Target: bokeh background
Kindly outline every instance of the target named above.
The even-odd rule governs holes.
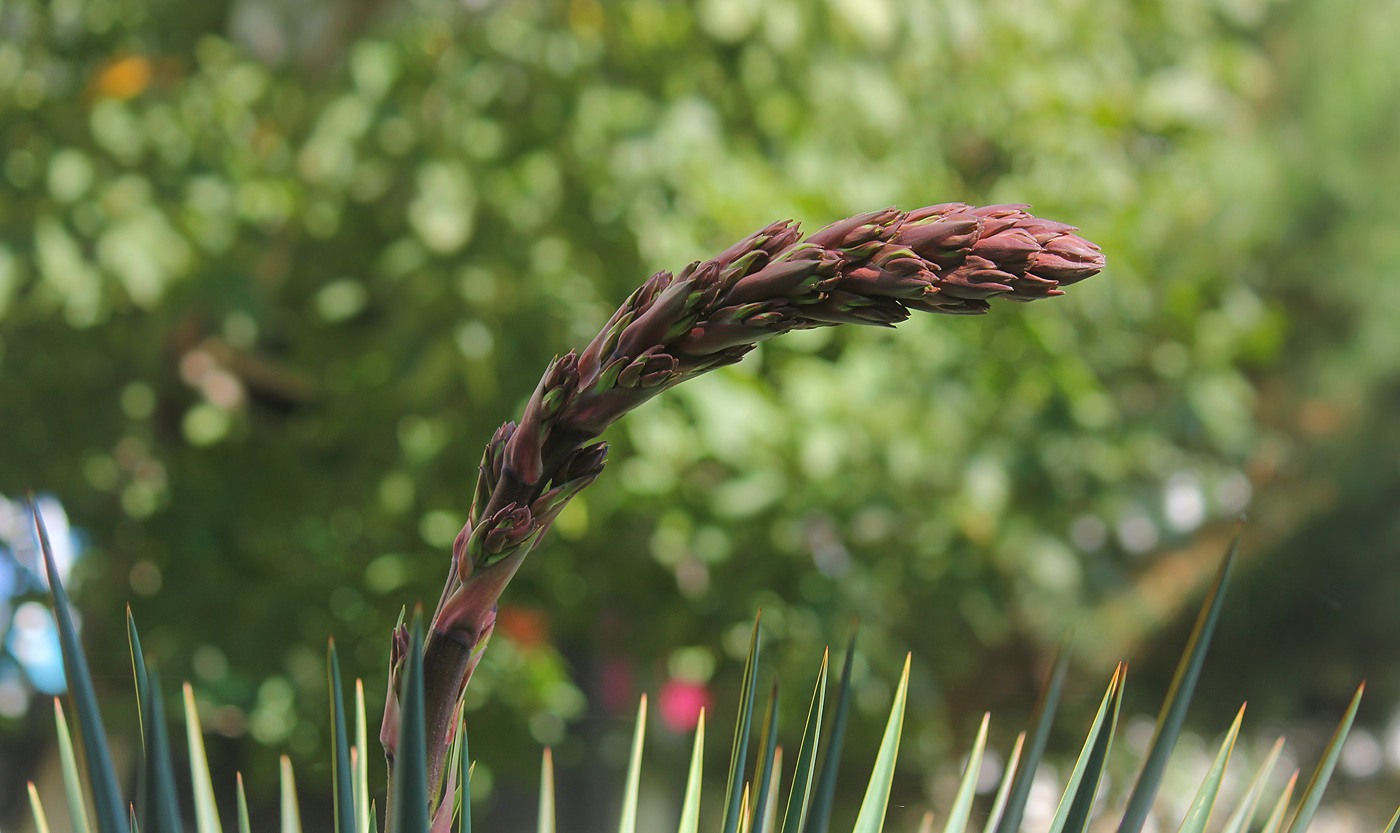
[[[55,524],[113,734],[130,755],[135,721],[123,617],[128,602],[166,679],[192,681],[226,810],[238,769],[262,813],[273,805],[278,755],[296,763],[309,830],[328,828],[325,642],[333,634],[350,675],[364,677],[372,717],[382,705],[387,635],[402,606],[436,598],[490,432],[519,411],[549,357],[585,343],[628,292],[651,272],[708,256],[765,223],[790,216],[811,227],[884,205],[1019,202],[1076,225],[1107,251],[1110,267],[1063,298],[971,319],[918,317],[893,332],[847,328],[794,334],[648,405],[613,429],[610,470],[570,507],[506,593],[498,632],[468,694],[479,811],[508,831],[532,820],[540,745],[554,746],[568,831],[610,827],[637,695],[651,692],[654,725],[642,823],[662,824],[677,810],[696,705],[711,704],[713,738],[728,735],[748,629],[761,606],[794,744],[821,652],[862,620],[848,773],[862,781],[906,650],[914,653],[911,704],[892,816],[906,824],[942,800],[984,709],[1001,755],[1022,727],[1055,642],[1077,633],[1074,680],[1056,749],[1071,756],[1114,662],[1130,658],[1129,713],[1154,713],[1206,582],[1241,511],[1251,515],[1239,574],[1175,774],[1181,793],[1241,701],[1248,699],[1246,758],[1285,729],[1305,770],[1360,679],[1370,685],[1326,825],[1383,824],[1400,772],[1400,571],[1400,325],[1400,5],[1382,0],[828,0],[517,0],[151,0],[0,0],[0,662],[0,826],[25,830],[25,781],[53,785],[54,642],[21,499],[34,489]],[[1118,752],[1126,772],[1151,726],[1135,717]]]

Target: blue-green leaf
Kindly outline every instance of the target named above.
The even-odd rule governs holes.
[[[1068,667],[1069,655],[1068,644],[1062,644],[1057,652],[1045,685],[1042,689],[1032,713],[1031,726],[1028,733],[1029,743],[1022,765],[1016,772],[1005,807],[996,828],[996,833],[1016,833],[1020,828],[1025,807],[1036,771],[1044,752],[1062,692]]]
[[[1056,815],[1049,828],[1050,833],[1083,833],[1087,825],[1111,744],[1121,703],[1124,669],[1121,663],[1115,672],[1067,785]]]
[[[1211,767],[1203,781],[1179,829],[1179,833],[1204,833],[1213,809],[1242,721],[1245,708],[1242,706],[1224,740]]]
[[[29,505],[38,535],[53,603],[53,610],[57,622],[68,688],[76,706],[80,740],[86,759],[90,786],[93,792],[99,833],[127,833],[129,825],[109,749],[91,676],[72,621],[68,597],[61,583],[46,529],[39,511],[31,499]]]
[[[160,691],[159,676],[155,668],[147,667],[148,680],[147,699],[143,710],[146,715],[146,763],[148,774],[146,783],[149,790],[146,803],[147,815],[142,821],[142,828],[151,833],[177,833],[181,830],[178,802],[163,701]]]
[[[1253,777],[1244,797],[1221,830],[1221,833],[1246,833],[1253,828],[1253,822],[1263,791],[1280,756],[1284,745],[1284,738],[1280,737],[1274,743],[1264,762]]]
[[[247,803],[245,788],[241,772],[236,774],[236,798],[238,825],[239,833],[251,833],[250,818]]]
[[[430,824],[428,805],[422,641],[422,610],[417,607],[413,617],[409,649],[405,657],[405,675],[401,697],[401,716],[398,742],[392,781],[392,807],[388,826],[390,833],[428,833]]]
[[[990,812],[985,825],[983,833],[994,833],[1005,810],[1012,782],[1018,768],[1026,737],[1026,733],[1022,732],[1017,737],[1011,754],[1005,766],[1002,778]]]
[[[1299,772],[1295,770],[1285,788],[1277,800],[1270,815],[1260,833],[1280,833],[1284,816],[1296,785]]]
[[[974,799],[989,727],[990,713],[985,713],[971,752],[968,758],[952,809],[944,827],[944,833],[964,833],[971,811],[973,799]]]
[[[833,721],[828,738],[823,763],[809,811],[804,820],[802,833],[826,833],[829,824],[850,705],[851,676],[855,646],[856,629],[854,624],[847,645],[834,713]]]
[[[1334,733],[1307,787],[1301,796],[1299,808],[1288,828],[1288,833],[1305,833],[1313,818],[1337,762],[1340,757],[1345,741],[1354,720],[1365,686],[1364,682],[1359,686],[1350,703],[1347,711]]]
[[[797,759],[786,811],[781,830],[796,833],[801,830],[808,810],[815,771],[814,765],[818,740],[822,722],[828,671],[829,653],[828,649],[824,654],[817,678]]]
[[[332,756],[334,821],[336,833],[359,833],[355,815],[353,778],[350,758],[346,716],[338,658],[333,639],[328,641],[328,665],[332,712]]]
[[[1139,833],[1154,801],[1161,779],[1178,737],[1193,695],[1223,604],[1243,533],[1243,525],[1241,521],[1203,603],[1160,712],[1148,753],[1120,821],[1117,833]]]
[[[755,689],[755,674],[760,651],[761,633],[761,610],[755,619],[741,688],[740,707],[736,722],[725,796],[723,833],[738,833],[742,811],[741,798],[748,743],[751,728]]]
[[[757,763],[754,781],[758,786],[753,805],[753,819],[749,826],[754,833],[762,833],[765,827],[765,815],[768,809],[771,784],[777,750],[777,720],[778,684],[776,678],[772,686],[763,724],[760,734],[761,742],[760,757]]]

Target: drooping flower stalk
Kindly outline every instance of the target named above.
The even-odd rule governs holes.
[[[597,478],[603,467],[608,444],[592,441],[624,414],[661,392],[712,369],[737,362],[758,343],[793,330],[846,324],[892,326],[917,311],[953,314],[985,313],[990,298],[1028,301],[1063,294],[1062,288],[1100,272],[1105,259],[1097,246],[1074,234],[1075,227],[1034,217],[1018,204],[975,208],[957,202],[904,212],[892,208],[837,221],[803,240],[793,222],[777,222],[753,234],[711,260],[693,263],[677,275],[659,271],[634,292],[581,353],[571,352],[550,362],[519,422],[502,425],[485,449],[468,522],[454,543],[450,569],[424,649],[430,795],[438,796],[444,755],[450,743],[461,693],[494,627],[496,601],[522,561],[571,498]],[[392,768],[397,735],[397,692],[407,636],[395,634],[382,740]]]

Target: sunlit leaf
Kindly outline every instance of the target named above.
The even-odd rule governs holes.
[[[1203,833],[1209,821],[1242,721],[1245,708],[1242,706],[1220,747],[1211,767],[1201,785],[1179,829],[1179,833]]]
[[[854,829],[855,833],[879,833],[883,828],[902,731],[912,655],[907,655],[902,674],[868,786],[858,814]]]
[[[197,833],[222,833],[202,736],[202,730],[191,684],[185,682],[182,689],[185,712],[185,718],[196,821]]]
[[[990,713],[985,713],[979,728],[972,750],[969,754],[962,778],[951,810],[944,827],[944,833],[964,833],[969,818],[976,789],[989,727]]]
[[[1356,691],[1345,714],[1324,751],[1320,761],[1300,799],[1299,808],[1288,828],[1288,833],[1305,833],[1312,820],[1341,753],[1358,709],[1365,687],[1364,681]]]

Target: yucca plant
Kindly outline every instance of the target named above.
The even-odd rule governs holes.
[[[471,829],[470,758],[460,698],[494,628],[496,601],[524,558],[570,499],[600,475],[608,445],[594,441],[610,424],[656,394],[714,368],[737,362],[759,342],[795,329],[850,323],[891,326],[914,312],[983,313],[995,296],[1024,301],[1053,296],[1104,267],[1103,254],[1070,226],[1036,218],[1020,206],[973,207],[949,204],[906,212],[889,209],[841,220],[804,239],[795,224],[775,222],[708,261],[693,263],[679,274],[657,273],[632,295],[585,350],[552,361],[518,421],[502,425],[486,448],[468,523],[455,541],[447,583],[426,629],[420,609],[394,629],[385,711],[379,737],[391,766],[384,827],[393,833],[443,833]],[[825,833],[829,827],[848,712],[854,637],[846,652],[830,720],[826,720],[828,661],[823,657],[791,779],[782,790],[776,686],[758,720],[756,676],[762,645],[760,619],[754,626],[735,727],[722,814],[714,828],[726,833]],[[143,656],[134,619],[128,622],[142,730],[142,763],[134,802],[123,802],[106,744],[100,714],[42,526],[38,521],[99,832],[181,830],[159,677]],[[1140,830],[1178,733],[1216,621],[1235,551],[1232,547],[1208,598],[1159,719],[1156,737],[1122,818],[1121,833]],[[362,833],[378,829],[366,779],[367,732],[362,685],[357,686],[353,744],[334,644],[329,648],[335,833]],[[1051,827],[1051,833],[1085,830],[1115,733],[1125,678],[1121,665],[1109,684]],[[1035,769],[1043,754],[1068,663],[1062,651],[998,793],[986,833],[1018,830]],[[856,833],[882,831],[902,728],[909,669],[907,661],[855,826]],[[185,687],[185,712],[198,833],[221,830],[191,691]],[[1290,833],[1303,833],[1315,810],[1356,708],[1355,698],[1289,826]],[[1205,828],[1239,725],[1238,717],[1182,829],[1194,833]],[[950,833],[966,830],[986,729],[985,720],[943,830]],[[87,831],[82,782],[62,710],[55,711],[74,825]],[[619,831],[634,831],[646,712],[645,697],[639,708]],[[698,726],[678,831],[698,831],[704,717]],[[555,829],[551,753],[544,751],[538,829]],[[291,763],[283,758],[283,832],[300,830]],[[1231,833],[1247,830],[1264,782],[1263,772],[1231,821]],[[1268,833],[1279,832],[1290,792],[1278,802]],[[237,814],[240,831],[249,827],[240,779]],[[751,777],[748,766],[755,725],[760,725]],[[46,830],[42,808],[33,794],[36,823]]]
[[[734,833],[826,833],[829,829],[850,699],[854,633],[847,646],[830,719],[826,720],[829,657],[822,656],[793,771],[782,789],[782,764],[777,739],[777,687],[770,691],[755,745],[757,671],[762,650],[761,613],[754,625],[745,667],[721,816],[705,829]],[[83,779],[65,714],[56,700],[55,715],[65,787],[75,833],[93,830],[84,798],[85,786],[92,791],[97,833],[170,832],[182,830],[159,677],[142,656],[134,619],[128,622],[142,729],[141,764],[134,802],[123,803],[91,681],[42,524],[37,519],[87,771]],[[429,813],[425,740],[421,613],[415,612],[409,633],[401,696],[399,763],[393,773],[388,830],[409,833],[466,833],[473,828],[470,797],[471,759],[461,713],[447,757],[448,798],[433,817]],[[1237,535],[1209,590],[1159,715],[1155,734],[1116,827],[1119,833],[1140,833],[1181,728],[1220,613],[1240,540]],[[1048,675],[1027,730],[1017,738],[982,833],[1014,833],[1020,829],[1032,781],[1044,753],[1066,676],[1069,654],[1062,648]],[[332,755],[336,833],[371,833],[379,829],[363,766],[366,737],[363,688],[356,685],[355,745],[348,745],[349,729],[334,646],[328,655],[333,708]],[[1126,670],[1121,663],[1109,682],[1046,833],[1086,833],[1119,721]],[[1292,800],[1297,771],[1273,803],[1262,833],[1305,833],[1319,805],[1357,711],[1362,691],[1359,687],[1296,805]],[[883,831],[902,730],[910,674],[907,658],[852,833],[879,833]],[[189,773],[198,833],[222,833],[191,688],[184,688]],[[1244,718],[1240,708],[1177,833],[1202,833],[1219,806],[1220,787]],[[942,833],[970,831],[972,802],[991,715],[984,717],[951,806],[942,815]],[[1284,743],[1280,738],[1230,811],[1223,833],[1250,832]],[[648,704],[644,694],[637,710],[618,833],[634,833]],[[677,832],[698,833],[706,722],[700,714]],[[301,833],[299,811],[290,759],[282,757],[281,833]],[[537,831],[556,831],[552,757],[543,750]],[[236,817],[239,833],[250,831],[248,805],[238,776]],[[37,830],[49,833],[45,812],[31,783],[30,797]],[[933,833],[936,815],[929,810],[918,827],[919,833]],[[1400,822],[1399,810],[1384,829],[1393,833]],[[757,754],[753,770],[747,768],[751,746]]]

